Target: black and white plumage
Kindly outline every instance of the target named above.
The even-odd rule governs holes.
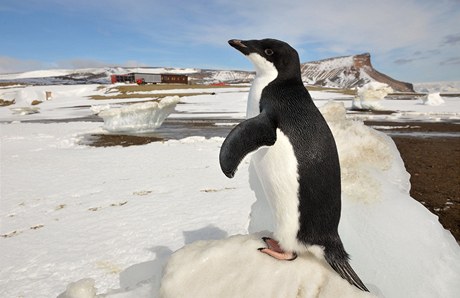
[[[349,259],[338,233],[341,208],[341,193],[340,166],[335,142],[329,127],[312,100],[301,79],[300,64],[297,52],[287,43],[272,39],[242,41],[238,40],[229,40],[230,45],[240,51],[252,61],[256,69],[256,76],[249,93],[247,119],[235,127],[229,134],[222,145],[219,158],[222,170],[229,178],[233,177],[239,164],[246,155],[254,151],[253,160],[256,172],[261,182],[275,220],[274,240],[265,238],[268,247],[260,250],[279,259],[292,260],[299,254],[309,251],[320,257],[324,257],[331,267],[346,280],[362,290],[368,290],[348,263]]]

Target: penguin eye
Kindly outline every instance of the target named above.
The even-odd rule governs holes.
[[[264,51],[266,55],[270,56],[274,54],[273,50],[271,49],[265,49]]]

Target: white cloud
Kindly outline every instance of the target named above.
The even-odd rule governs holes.
[[[191,25],[192,32],[188,35],[209,42],[221,42],[223,36],[233,36],[245,38],[258,38],[268,36],[280,37],[295,44],[303,44],[307,42],[328,44],[336,48],[345,49],[349,51],[358,48],[372,48],[379,51],[387,51],[398,48],[407,47],[419,42],[426,41],[447,30],[449,26],[443,28],[438,22],[449,10],[448,6],[439,2],[429,1],[399,0],[379,1],[360,0],[348,1],[298,1],[269,0],[264,2],[243,0],[234,0],[230,2],[222,1],[226,12],[236,18],[226,18],[223,22],[212,16],[207,24],[196,26]]]
[[[303,61],[307,61],[339,55],[357,54],[363,52],[370,52],[373,56],[373,65],[398,79],[424,81],[449,78],[459,78],[447,64],[439,64],[448,57],[457,56],[453,53],[458,50],[458,21],[460,17],[460,6],[458,0],[395,0],[379,1],[373,0],[325,1],[297,0],[290,1],[276,0],[256,1],[246,0],[218,1],[224,6],[220,11],[225,12],[225,18],[220,18],[221,14],[210,15],[207,23],[197,25],[189,24],[187,37],[196,42],[216,44],[225,44],[223,40],[231,38],[256,38],[271,37],[285,40],[297,48]],[[413,54],[417,51],[425,53],[426,59],[414,59]],[[393,62],[398,61],[398,65]]]
[[[225,46],[225,40],[231,38],[256,38],[271,37],[283,39],[295,45],[315,44],[326,51],[335,52],[339,50],[344,52],[369,51],[376,53],[417,46],[426,48],[430,42],[440,43],[445,36],[454,36],[459,33],[450,31],[458,27],[458,18],[460,18],[460,8],[457,0],[353,0],[345,1],[281,0],[236,0],[188,1],[170,0],[166,2],[157,0],[138,0],[134,6],[125,0],[83,0],[71,2],[63,2],[56,0],[45,1],[68,11],[90,11],[99,15],[103,18],[134,28],[151,39],[168,43],[193,43],[219,45]]]

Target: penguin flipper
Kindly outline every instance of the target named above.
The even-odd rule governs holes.
[[[344,279],[348,281],[350,284],[355,286],[359,289],[363,291],[370,292],[355,272],[347,260],[343,260],[345,261],[328,261],[329,265]]]
[[[270,146],[274,144],[276,140],[276,127],[264,111],[257,116],[246,120],[240,123],[232,130],[224,141],[220,150],[219,160],[222,171],[227,177],[232,178],[237,169],[238,166],[244,157],[251,152],[254,151],[262,146]]]

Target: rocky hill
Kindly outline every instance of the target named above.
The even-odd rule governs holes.
[[[255,76],[254,72],[235,70],[221,70],[186,68],[164,68],[146,67],[138,68],[116,67],[107,67],[105,68],[67,70],[57,70],[35,71],[17,74],[0,74],[0,82],[5,81],[37,85],[60,84],[106,84],[110,82],[110,75],[115,74],[122,74],[131,72],[152,73],[177,73],[189,75],[189,82],[199,84],[226,83],[250,83]],[[301,64],[302,78],[305,84],[347,89],[348,88],[360,87],[369,82],[375,81],[388,84],[394,90],[400,92],[414,92],[412,84],[404,82],[398,81],[384,74],[379,72],[372,67],[370,54],[365,54],[333,58]]]
[[[310,85],[316,85],[341,88],[350,88],[359,87],[369,82],[375,81],[388,84],[394,91],[403,92],[414,92],[413,85],[410,83],[398,81],[374,69],[371,63],[371,57],[369,53],[333,58],[317,61],[304,63],[301,64],[302,80]]]

